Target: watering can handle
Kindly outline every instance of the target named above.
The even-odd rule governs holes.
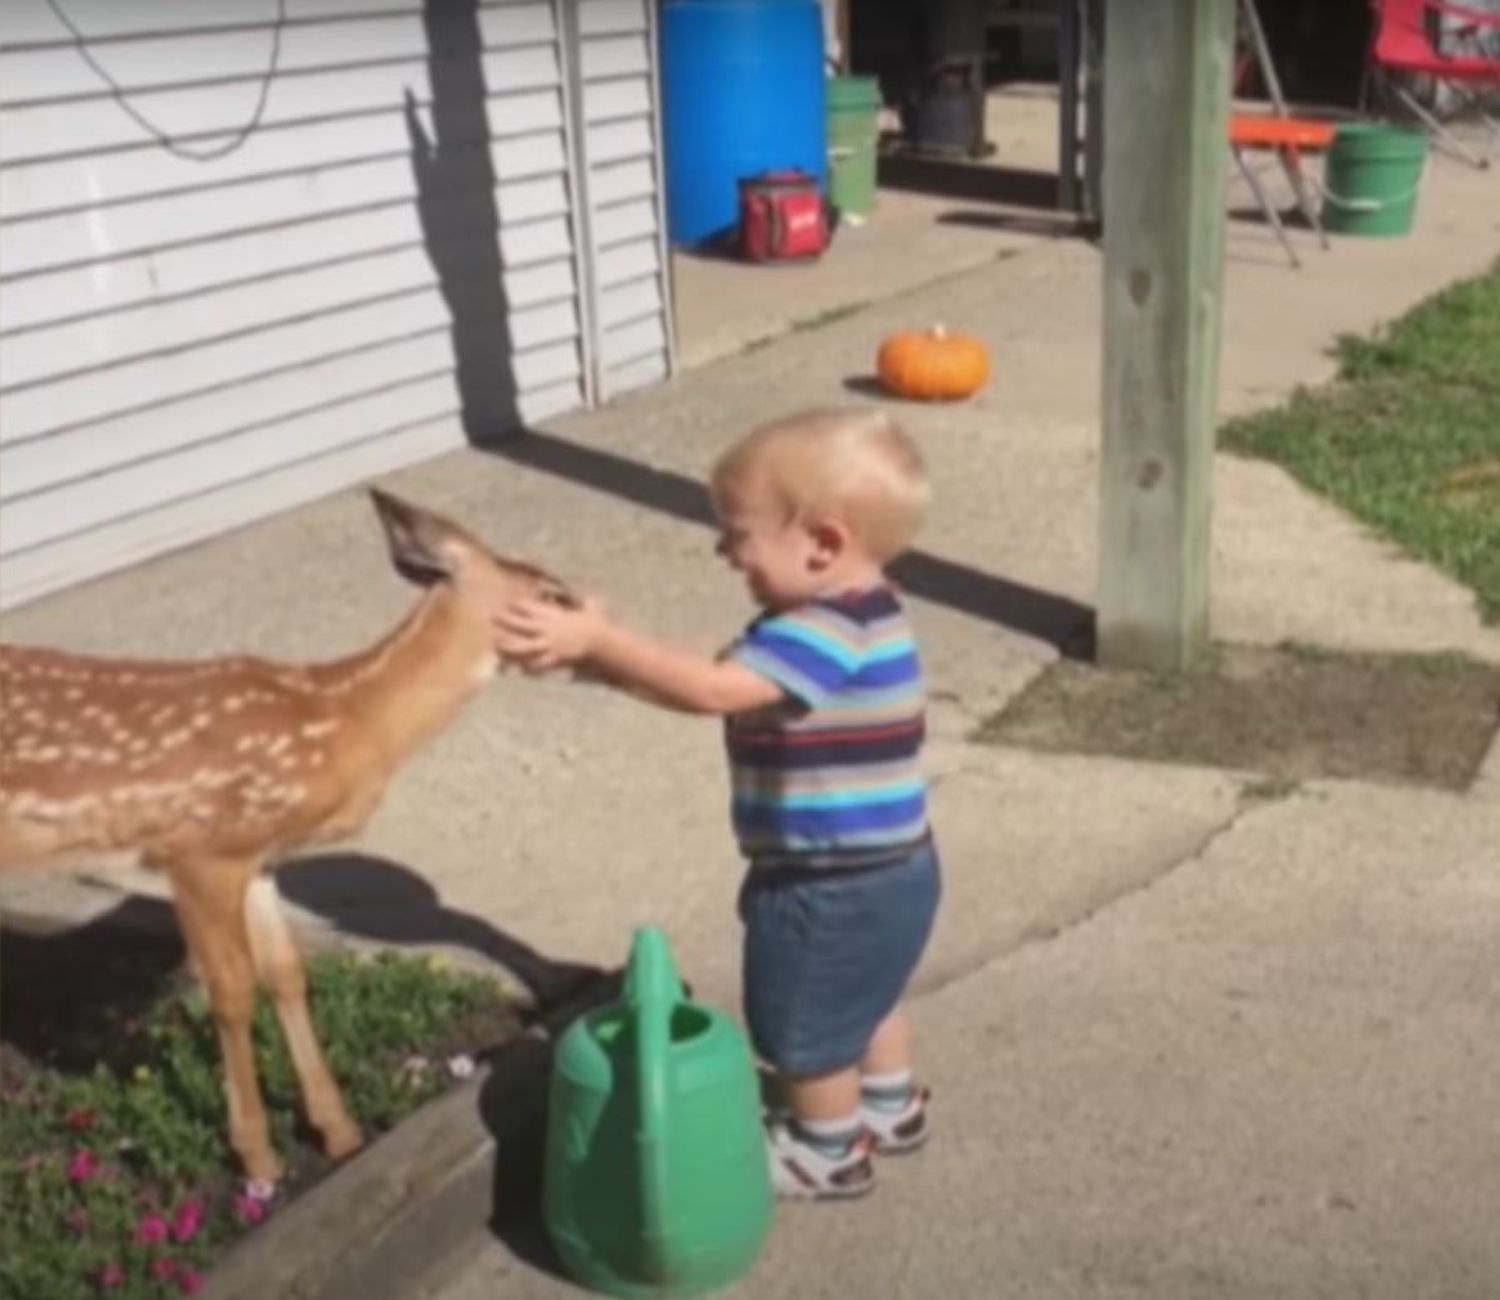
[[[668,1200],[666,1184],[666,1133],[668,1121],[668,1066],[672,1012],[682,995],[682,986],[664,933],[655,927],[642,927],[635,932],[625,985],[625,999],[636,1021],[636,1066],[641,1152],[641,1202],[648,1257],[653,1256],[667,1237]]]

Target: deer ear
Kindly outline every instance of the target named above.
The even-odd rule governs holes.
[[[410,581],[424,586],[454,577],[457,571],[465,541],[459,530],[438,516],[410,504],[388,493],[372,488],[370,495],[385,531],[392,561],[397,570]]]

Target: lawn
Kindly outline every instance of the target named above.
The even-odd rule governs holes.
[[[298,1117],[295,1084],[287,1051],[264,998],[254,1024],[256,1052],[275,1141],[288,1162],[288,1178],[277,1196],[238,1180],[225,1137],[224,1097],[216,1035],[201,991],[164,982],[137,1007],[124,1002],[96,1008],[55,1035],[8,1023],[0,1061],[0,1298],[66,1300],[106,1294],[125,1300],[195,1293],[218,1258],[294,1194],[328,1171],[329,1163],[308,1144]],[[309,961],[310,1005],[330,1067],[369,1139],[389,1129],[472,1069],[472,1055],[515,1033],[518,1017],[498,983],[448,969],[436,959],[383,954],[371,960],[328,955]]]
[[[1500,265],[1486,273],[1427,300],[1374,338],[1341,341],[1339,377],[1324,389],[1299,392],[1282,407],[1232,421],[1221,431],[1221,446],[1229,451],[1274,461],[1412,555],[1433,564],[1473,590],[1484,619],[1500,622]]]

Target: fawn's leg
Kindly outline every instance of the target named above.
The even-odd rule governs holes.
[[[255,973],[244,921],[245,890],[259,863],[211,859],[167,864],[176,911],[194,966],[207,992],[218,1033],[223,1061],[230,1142],[250,1179],[275,1182],[283,1168],[270,1144],[267,1118],[257,1080],[250,1031],[256,988]]]
[[[244,914],[255,971],[272,998],[296,1070],[308,1119],[323,1137],[324,1150],[330,1158],[340,1158],[359,1148],[363,1139],[359,1128],[347,1112],[342,1095],[323,1058],[307,1008],[305,969],[284,913],[274,879],[264,874],[251,881],[245,894]]]

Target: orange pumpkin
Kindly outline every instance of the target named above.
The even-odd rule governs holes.
[[[878,377],[885,388],[895,394],[912,400],[945,401],[970,397],[984,385],[989,375],[987,353],[982,341],[968,335],[947,332],[941,325],[926,331],[902,331],[887,337],[880,346],[877,363]]]

